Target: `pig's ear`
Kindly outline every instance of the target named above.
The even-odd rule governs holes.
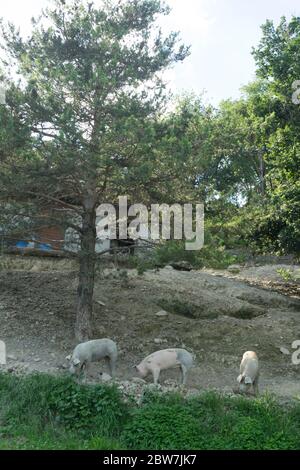
[[[71,359],[71,355],[68,355],[66,358],[66,360],[70,361]]]
[[[243,378],[242,374],[240,374],[237,378],[237,382],[241,383]]]
[[[252,379],[248,376],[246,376],[245,379],[245,384],[252,384]]]
[[[75,366],[79,365],[81,361],[79,359],[75,359],[74,358],[73,363]]]

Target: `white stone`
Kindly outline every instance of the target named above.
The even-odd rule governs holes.
[[[105,373],[103,373],[102,372],[101,377],[102,382],[108,382],[112,380],[112,378],[109,374]]]
[[[159,338],[155,338],[154,341],[155,344],[162,344],[163,342],[163,340]]]
[[[163,310],[160,311],[155,314],[157,317],[166,317],[168,316],[168,312],[167,312]]]
[[[290,355],[290,351],[286,348],[285,347],[281,347],[280,350],[281,353],[285,355]]]

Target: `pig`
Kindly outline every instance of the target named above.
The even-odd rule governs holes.
[[[70,361],[70,366],[69,370],[71,374],[79,375],[80,372],[84,372],[85,378],[88,371],[88,369],[91,363],[99,361],[102,359],[107,359],[109,363],[110,373],[113,378],[115,375],[116,363],[118,354],[117,350],[117,346],[115,342],[110,339],[105,338],[103,339],[99,339],[93,340],[78,344],[75,348],[71,356],[67,357]]]
[[[238,389],[240,393],[252,394],[257,395],[258,393],[259,369],[259,365],[258,358],[256,353],[252,351],[248,351],[244,353],[240,366],[240,374],[237,379],[239,384]]]
[[[191,354],[184,349],[179,349],[175,348],[173,349],[159,350],[146,357],[139,365],[135,366],[138,373],[141,378],[145,378],[151,373],[153,377],[154,384],[157,384],[159,379],[160,373],[163,369],[164,370],[171,368],[180,367],[182,374],[182,384],[186,384],[186,379],[187,371],[192,367],[193,363],[193,358]]]

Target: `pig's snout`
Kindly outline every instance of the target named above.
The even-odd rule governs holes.
[[[145,368],[144,368],[140,366],[134,366],[134,367],[140,378],[145,378],[147,376],[147,372],[146,372]]]
[[[75,369],[74,365],[71,365],[69,368],[69,370],[70,374],[75,375],[76,373],[76,367]]]
[[[70,374],[74,375],[79,373],[81,368],[80,366],[81,362],[77,359],[73,360],[72,359],[69,369]]]

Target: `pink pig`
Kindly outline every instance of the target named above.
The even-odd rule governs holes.
[[[259,370],[259,364],[257,354],[253,351],[248,351],[244,353],[240,366],[240,374],[237,379],[239,385],[239,389],[240,393],[247,393],[256,395],[258,394]]]
[[[160,372],[167,369],[172,368],[180,367],[182,374],[182,383],[185,384],[187,371],[192,367],[193,363],[193,358],[191,354],[184,349],[169,349],[157,351],[146,357],[140,364],[135,367],[140,377],[145,378],[151,373],[153,377],[154,385],[158,383]]]

